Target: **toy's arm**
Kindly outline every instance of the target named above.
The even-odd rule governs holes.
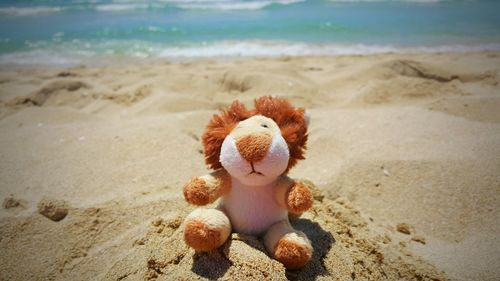
[[[276,193],[276,199],[279,205],[287,209],[290,213],[295,214],[300,214],[305,211],[311,208],[313,201],[313,197],[311,191],[303,183],[299,181],[295,181],[290,178],[286,176],[279,177]]]
[[[205,205],[213,202],[230,190],[231,183],[231,179],[228,173],[224,169],[220,169],[209,174],[199,177],[191,179],[184,187],[183,193],[184,193],[185,200],[189,203],[196,205]]]

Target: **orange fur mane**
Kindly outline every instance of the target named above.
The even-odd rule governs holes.
[[[202,141],[204,146],[205,161],[208,166],[213,169],[217,169],[222,168],[219,158],[223,141],[230,133],[239,122],[256,115],[261,115],[270,118],[276,122],[280,129],[282,135],[288,145],[290,153],[290,158],[285,173],[296,164],[298,160],[303,159],[306,147],[307,137],[307,125],[305,117],[305,110],[302,108],[294,108],[289,101],[284,98],[274,98],[270,96],[256,98],[254,102],[255,109],[251,110],[247,110],[245,106],[238,101],[234,101],[230,106],[219,114],[215,114],[210,121],[202,137]]]

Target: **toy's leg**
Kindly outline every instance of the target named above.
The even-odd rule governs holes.
[[[291,269],[297,269],[303,267],[311,258],[313,250],[310,242],[304,233],[293,229],[288,220],[283,220],[271,226],[264,237],[265,245],[268,251],[272,254],[274,258],[283,263],[286,268]]]
[[[199,251],[209,251],[220,247],[227,239],[231,231],[231,225],[229,219],[222,211],[215,209],[207,209],[197,208],[187,216],[185,220],[184,237],[185,242],[191,247]]]

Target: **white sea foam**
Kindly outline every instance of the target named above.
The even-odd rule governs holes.
[[[197,58],[220,57],[251,57],[288,56],[327,55],[356,55],[386,53],[401,53],[424,52],[428,53],[443,52],[457,52],[494,51],[500,51],[500,44],[469,45],[429,46],[407,47],[401,47],[390,45],[367,45],[361,44],[343,45],[333,44],[317,45],[301,43],[277,43],[255,42],[247,41],[249,42],[223,42],[199,46],[183,47],[171,47],[163,49],[158,55],[159,57],[178,58]]]
[[[451,0],[328,0],[326,1],[333,2],[347,3],[366,2],[399,2],[418,3],[435,3],[440,2],[449,1]]]
[[[106,4],[96,5],[95,8],[97,11],[104,12],[113,12],[128,11],[146,9],[148,8],[148,4],[136,3],[117,3],[113,4]]]
[[[193,10],[219,10],[223,11],[240,10],[259,10],[271,5],[275,4],[286,5],[301,2],[305,0],[268,0],[246,1],[222,0],[167,0],[169,1],[163,1],[169,4],[182,9]]]
[[[0,15],[21,16],[28,16],[42,14],[48,14],[53,13],[60,12],[64,9],[63,8],[55,6],[54,7],[46,6],[34,6],[30,7],[1,7],[0,10]]]
[[[206,4],[224,2],[230,2],[239,1],[237,0],[159,0],[157,1],[161,3],[174,4],[182,4],[195,3]]]
[[[82,61],[76,54],[70,55],[63,55],[58,52],[49,51],[45,50],[35,50],[27,52],[20,52],[0,55],[0,64],[25,65],[75,65],[81,63]]]
[[[94,6],[95,10],[102,12],[115,12],[141,10],[151,8],[157,8],[161,9],[167,6],[177,7],[178,8],[188,10],[218,10],[222,11],[241,10],[259,10],[274,4],[285,5],[301,2],[305,0],[255,0],[251,1],[233,0],[161,0],[146,3],[142,3],[125,1],[121,1],[108,4],[99,4]]]

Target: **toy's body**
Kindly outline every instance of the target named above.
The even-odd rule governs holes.
[[[219,116],[215,114],[203,137],[207,163],[216,170],[211,174],[192,179],[184,188],[184,196],[188,202],[197,205],[205,205],[221,198],[217,209],[195,209],[186,219],[184,229],[184,237],[187,244],[197,250],[204,251],[212,250],[222,245],[227,239],[232,230],[246,234],[263,236],[265,245],[269,252],[288,268],[299,268],[305,265],[312,255],[312,248],[308,239],[302,232],[293,229],[288,220],[288,213],[299,214],[312,206],[312,195],[304,185],[289,178],[285,174],[302,156],[305,147],[307,127],[303,109],[295,109],[286,100],[265,97],[256,100],[256,110],[248,111],[238,102],[233,103],[229,109]]]
[[[226,213],[232,223],[232,227],[235,232],[257,235],[264,233],[270,226],[279,221],[287,219],[288,214],[286,208],[277,203],[276,199],[277,182],[273,182],[259,187],[258,188],[246,186],[233,178],[232,181],[231,192],[222,197],[221,207]]]

